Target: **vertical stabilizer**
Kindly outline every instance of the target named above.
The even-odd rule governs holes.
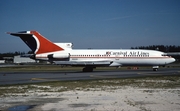
[[[23,32],[13,33],[8,33],[8,34],[20,37],[28,46],[34,53],[34,54],[38,54],[52,52],[64,50],[64,49],[57,45],[52,42],[44,37],[39,33],[36,31],[21,31]]]

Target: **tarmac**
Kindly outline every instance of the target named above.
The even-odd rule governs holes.
[[[153,71],[150,69],[146,69],[128,70],[106,70],[90,72],[72,71],[66,71],[48,72],[0,72],[0,85],[16,84],[33,83],[41,82],[58,81],[63,81],[82,80],[86,80],[101,79],[120,78],[127,78],[142,77],[151,76],[176,75],[180,75],[180,69],[178,68],[159,68],[159,70],[157,71]]]
[[[0,111],[8,110],[13,111],[32,111],[36,110],[41,111],[54,110],[52,111],[86,110],[93,110],[126,111],[141,111],[139,110],[148,111],[179,111],[180,107],[180,91],[179,82],[180,68],[161,68],[157,71],[153,71],[150,69],[141,69],[111,70],[96,70],[93,72],[69,71],[43,72],[0,72],[0,89],[3,90],[8,89],[0,98]],[[62,88],[68,88],[60,85],[56,86],[44,85],[43,86],[30,84],[26,85],[21,85],[25,83],[35,83],[53,81],[62,81],[85,80],[94,80],[97,79],[102,83],[105,83],[101,86],[91,86],[83,87],[79,86],[71,90],[61,91]],[[178,77],[174,76],[178,80],[154,80],[154,78],[148,79],[139,80],[138,77],[145,77],[156,76],[154,77],[162,76],[173,77],[170,75],[178,75]],[[122,81],[119,79],[115,80],[111,80],[111,78],[137,78],[137,81],[134,82],[134,84],[124,85],[120,84]],[[20,93],[8,91],[10,88],[18,90],[24,90],[25,92]],[[143,87],[143,84],[147,84],[150,83],[156,86],[156,85],[160,86],[155,88],[150,86],[148,87]],[[173,84],[173,87],[160,87],[164,84]],[[7,84],[21,84],[19,85],[9,86]],[[104,84],[109,82],[115,85],[110,85]],[[134,85],[141,81],[142,84]],[[28,86],[33,87],[27,89]],[[77,83],[75,81],[73,84]]]

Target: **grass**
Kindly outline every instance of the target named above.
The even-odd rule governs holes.
[[[180,85],[180,76],[160,76],[156,77],[147,77],[135,78],[119,79],[115,79],[97,80],[92,80],[74,81],[63,81],[53,82],[35,83],[30,84],[12,85],[4,85],[0,86],[0,97],[3,96],[7,96],[7,95],[15,93],[16,94],[20,93],[24,93],[26,95],[25,93],[32,92],[59,92],[73,90],[82,90],[86,91],[93,90],[99,90],[103,91],[108,90],[112,90],[122,88],[125,86],[135,87],[142,88],[160,88],[162,89],[179,87]]]
[[[24,65],[17,65],[5,67],[0,67],[0,72],[25,72],[23,71],[30,72],[49,72],[47,71],[51,72],[64,71],[82,71],[83,67],[71,67],[69,66],[63,67],[59,65],[55,65],[47,64],[46,65],[40,64],[29,64]],[[116,70],[114,69],[119,70],[126,70],[132,68],[133,66],[129,67],[123,67],[119,68],[111,67],[97,67],[95,70],[94,68],[95,72],[97,70]],[[180,67],[180,63],[178,62],[179,63],[174,63],[167,66],[168,68],[171,67],[178,68]],[[150,66],[142,66],[138,68],[142,69],[152,69],[152,67]],[[162,66],[161,68],[163,68]]]
[[[59,65],[17,65],[13,66],[5,67],[0,67],[0,72],[50,72],[65,71],[82,71],[83,67],[70,67],[72,66],[63,67]],[[130,68],[131,67],[123,67],[119,68],[113,67],[96,67],[98,68],[94,69],[95,71],[102,70],[126,70]],[[152,67],[140,67],[140,69],[152,69]]]
[[[180,75],[178,76],[164,76],[146,77],[136,78],[116,79],[110,79],[96,80],[92,80],[72,81],[58,81],[54,82],[34,83],[30,84],[12,85],[1,85],[0,88],[0,97],[4,95],[10,94],[13,93],[25,93],[30,91],[39,92],[43,91],[48,92],[59,92],[71,90],[87,90],[85,91],[92,90],[94,87],[94,90],[107,90],[107,88],[114,89],[125,86],[137,87],[144,88],[168,88],[179,87],[180,85]],[[83,67],[61,67],[57,65],[18,65],[20,66],[4,67],[0,67],[0,72],[44,72],[69,71],[81,71]],[[114,67],[98,67],[98,68],[94,70],[114,70],[116,69]],[[128,68],[126,67],[118,69],[115,70],[124,70]],[[150,67],[145,67],[147,68],[152,68]],[[140,67],[143,68],[145,68],[144,67]]]
[[[29,72],[33,72],[35,71],[40,72],[55,71],[60,71],[73,70],[71,71],[77,70],[81,70],[80,67],[63,67],[56,65],[31,65],[33,66],[25,65],[16,65],[18,66],[4,67],[0,67],[0,71],[3,72],[22,72],[24,71]]]

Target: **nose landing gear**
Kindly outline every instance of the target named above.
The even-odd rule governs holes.
[[[160,66],[153,66],[152,69],[153,67],[153,71],[157,71],[159,67]]]

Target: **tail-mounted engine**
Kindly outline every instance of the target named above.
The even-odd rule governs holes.
[[[68,53],[58,53],[56,54],[50,54],[47,56],[49,59],[50,60],[66,60],[70,58],[70,54]]]
[[[49,55],[45,54],[35,54],[30,57],[31,59],[40,60],[54,61],[65,61],[69,60],[70,56],[70,54],[68,53],[57,53],[53,54],[47,54]]]

